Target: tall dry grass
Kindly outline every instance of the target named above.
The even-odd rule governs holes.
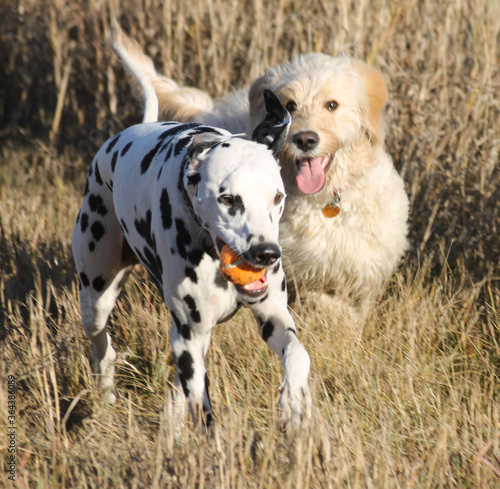
[[[0,487],[205,487],[500,488],[500,246],[499,241],[500,57],[500,4],[498,0],[373,2],[280,0],[245,2],[238,0],[121,2],[8,0],[0,5],[0,139],[0,433]],[[110,327],[119,355],[117,370],[118,403],[110,408],[99,399],[90,365],[90,347],[80,326],[76,278],[70,250],[70,234],[91,156],[110,134],[140,119],[140,107],[132,97],[121,70],[105,45],[111,11],[152,56],[159,68],[181,82],[201,86],[216,96],[245,85],[270,65],[305,51],[346,52],[380,67],[390,87],[387,146],[406,183],[411,202],[410,252],[371,315],[361,339],[348,338],[345,324],[308,301],[295,310],[299,334],[312,358],[312,384],[316,408],[311,433],[290,442],[277,428],[281,365],[258,337],[250,314],[243,312],[215,331],[207,361],[217,422],[212,436],[201,436],[190,423],[178,443],[174,443],[169,415],[162,410],[174,376],[168,338],[169,316],[144,272],[137,270],[113,313]],[[16,483],[8,480],[8,402],[7,376],[16,378]]]

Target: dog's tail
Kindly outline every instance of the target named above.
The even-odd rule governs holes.
[[[162,120],[173,120],[181,122],[188,122],[196,120],[198,115],[203,112],[209,112],[213,105],[211,97],[206,93],[198,89],[189,87],[181,87],[174,81],[157,73],[152,60],[142,50],[136,41],[126,36],[120,28],[116,21],[113,26],[110,42],[112,48],[122,60],[131,75],[131,82],[135,89],[139,88],[143,95],[145,102],[144,122],[151,121],[150,117],[154,115],[153,100],[149,90],[153,90],[156,101],[156,110]]]
[[[134,41],[125,36],[117,24],[115,24],[109,43],[114,52],[120,57],[131,77],[136,88],[139,87],[144,100],[144,106],[143,123],[158,121],[158,114],[159,110],[158,99],[151,79],[151,75],[154,71],[154,67],[151,61],[148,65],[136,55],[136,52],[141,53],[139,46],[136,45]]]

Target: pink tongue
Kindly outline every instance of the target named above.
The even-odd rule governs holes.
[[[325,182],[325,175],[321,163],[323,159],[322,157],[318,157],[311,159],[305,159],[301,161],[296,176],[297,187],[305,194],[312,194],[321,190]]]
[[[243,286],[244,289],[251,291],[255,290],[259,290],[267,286],[267,276],[265,275],[258,280],[252,283]]]

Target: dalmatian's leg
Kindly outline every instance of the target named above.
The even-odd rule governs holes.
[[[73,230],[73,252],[80,283],[80,303],[83,327],[87,336],[93,344],[94,371],[99,375],[100,387],[109,402],[114,402],[116,398],[112,391],[116,353],[111,344],[111,338],[106,330],[107,320],[125,281],[135,261],[135,257],[129,247],[114,213],[111,193],[90,183],[90,189],[84,198],[81,210]]]
[[[172,313],[173,322],[170,332],[172,347],[176,362],[176,371],[174,401],[174,414],[177,423],[184,419],[186,402],[188,400],[192,417],[195,423],[203,422],[206,427],[211,426],[213,419],[212,410],[208,393],[208,378],[206,373],[205,358],[209,345],[211,333],[211,328],[200,328],[198,324],[193,328],[183,312]]]
[[[310,366],[310,357],[298,339],[294,322],[287,306],[286,281],[281,262],[268,270],[269,295],[263,302],[250,306],[257,320],[260,334],[269,347],[281,357],[284,369],[283,381],[280,387],[281,393],[280,406],[281,410],[280,421],[282,428],[291,433],[306,425],[311,417],[312,404],[308,381]]]

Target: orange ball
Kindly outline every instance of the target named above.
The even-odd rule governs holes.
[[[230,281],[237,285],[247,285],[256,281],[263,277],[267,269],[259,269],[255,268],[246,261],[226,244],[222,248],[220,254],[220,270],[225,279]]]

